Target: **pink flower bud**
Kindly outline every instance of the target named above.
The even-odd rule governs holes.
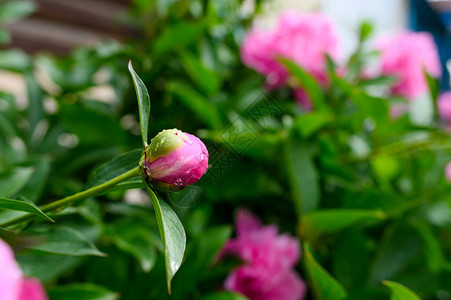
[[[181,131],[177,129],[172,129],[168,130],[164,130],[155,136],[145,151],[142,164],[144,173],[153,185],[160,189],[167,191],[176,191],[181,189],[198,181],[206,171],[208,167],[208,152],[206,147],[200,139],[190,134]]]

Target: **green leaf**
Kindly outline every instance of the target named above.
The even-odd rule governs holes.
[[[133,80],[134,85],[137,97],[139,109],[141,132],[142,137],[144,146],[146,147],[148,143],[148,126],[150,114],[150,98],[146,87],[140,77],[136,73],[133,68],[131,60],[128,67]]]
[[[211,128],[219,128],[220,124],[220,119],[218,109],[206,98],[193,89],[188,85],[182,82],[173,81],[168,84],[168,90],[172,93],[187,107],[201,119]]]
[[[334,249],[332,253],[333,259],[331,269],[332,274],[336,277],[345,288],[351,292],[355,288],[364,285],[366,280],[369,269],[369,264],[373,249],[372,244],[372,240],[365,235],[362,230],[349,229],[338,236],[336,245],[334,243]]]
[[[372,34],[374,30],[373,27],[372,23],[367,21],[363,21],[360,25],[359,32],[359,42],[362,43],[366,41]]]
[[[142,181],[140,176],[138,176],[122,182],[121,182],[117,184],[109,190],[109,192],[118,191],[122,191],[132,189],[143,189],[145,188]]]
[[[333,233],[352,226],[363,225],[373,222],[382,220],[386,218],[386,216],[382,211],[368,210],[360,210],[338,209],[331,209],[327,210],[314,211],[303,215],[299,227],[299,231],[304,240],[313,240],[323,235]]]
[[[427,264],[429,269],[432,273],[436,273],[445,268],[450,268],[451,264],[445,258],[439,241],[432,231],[430,227],[425,223],[419,222],[415,222],[413,226],[421,237],[423,241],[425,252],[425,256]]]
[[[85,187],[86,190],[99,185],[108,181],[128,171],[129,171],[138,166],[141,157],[142,151],[141,149],[138,149],[122,154],[103,164],[93,171],[94,172],[90,175]]]
[[[400,164],[398,159],[393,156],[382,154],[378,154],[373,157],[370,162],[373,169],[377,178],[383,181],[388,181],[394,179],[400,172]]]
[[[319,130],[331,122],[333,118],[332,114],[316,111],[302,115],[298,116],[295,120],[295,127],[296,129],[302,137],[307,138],[311,136]]]
[[[292,131],[284,143],[285,157],[285,165],[287,169],[293,197],[297,211],[298,218],[302,214],[316,209],[319,203],[320,193],[317,170],[314,164],[313,159],[309,145],[305,142],[304,142]]]
[[[6,44],[10,42],[11,41],[11,37],[10,33],[6,30],[2,29],[0,29],[0,44]]]
[[[288,59],[284,58],[280,58],[280,61],[285,67],[292,76],[297,79],[297,82],[301,88],[303,88],[309,97],[312,102],[314,108],[320,111],[328,110],[328,108],[325,101],[325,97],[322,88],[315,78],[310,74],[304,70],[295,63]]]
[[[378,85],[387,86],[396,83],[397,79],[396,77],[390,76],[379,76],[377,77],[365,79],[361,79],[358,83],[358,86],[371,86]]]
[[[16,194],[26,185],[34,171],[34,168],[28,167],[17,167],[10,171],[5,172],[0,174],[0,196],[6,197],[10,197]]]
[[[112,300],[119,299],[119,295],[115,293],[104,287],[89,283],[76,283],[72,284],[54,287],[48,291],[49,298],[53,300]]]
[[[29,161],[29,165],[33,167],[35,170],[28,181],[25,185],[20,191],[20,195],[28,199],[32,202],[36,202],[40,197],[43,191],[51,170],[51,162],[49,156],[38,156]]]
[[[0,51],[0,69],[3,69],[11,71],[19,72],[23,72],[32,68],[32,61],[30,57],[24,52],[16,49],[11,49],[13,50],[8,50]]]
[[[361,116],[371,116],[377,121],[382,123],[387,121],[389,114],[388,101],[383,98],[374,97],[362,92],[353,92],[351,96],[352,101],[357,105],[361,112],[358,114]]]
[[[165,201],[160,201],[150,187],[144,182],[145,185],[151,199],[155,212],[164,250],[166,271],[167,284],[169,293],[171,293],[171,280],[180,267],[184,255],[186,244],[186,235],[183,226],[175,212],[172,209]]]
[[[216,292],[207,295],[199,299],[202,300],[246,300],[249,298],[247,298],[241,294],[237,293],[229,292]]]
[[[439,80],[433,77],[426,72],[425,73],[424,75],[426,79],[429,89],[430,94],[433,104],[434,117],[437,119],[439,115],[437,107],[437,102],[440,90],[440,87]]]
[[[401,219],[385,227],[384,231],[381,235],[382,238],[378,241],[371,267],[369,279],[370,284],[377,284],[387,278],[394,278],[398,276],[416,261],[417,261],[423,250],[421,238],[416,230]]]
[[[174,289],[177,293],[173,295],[174,300],[189,298],[190,294],[195,293],[197,287],[201,285],[202,278],[208,277],[208,268],[214,264],[217,256],[231,235],[232,231],[230,227],[226,226],[222,226],[213,228],[199,236],[191,246],[184,263],[177,274],[174,278],[173,283]]]
[[[24,198],[21,200],[9,199],[0,197],[0,210],[11,210],[15,211],[28,212],[36,215],[39,216],[44,219],[54,222],[54,221],[43,212],[33,203],[29,201]]]
[[[186,51],[181,51],[180,54],[182,64],[189,76],[197,83],[200,88],[208,94],[212,94],[218,91],[219,87],[219,79],[217,74],[212,71],[208,69],[193,55]]]
[[[1,5],[0,6],[0,22],[11,22],[25,17],[35,11],[36,7],[35,2],[31,1],[20,1],[17,0],[13,1],[9,1]]]
[[[16,255],[17,260],[19,263],[22,270],[26,276],[31,277],[36,277],[43,281],[47,281],[55,279],[65,273],[69,273],[71,269],[74,270],[77,265],[79,265],[83,258],[78,256],[56,255],[36,255],[36,252],[31,254],[25,254],[27,255],[20,254]]]
[[[345,299],[347,296],[347,292],[342,285],[327,272],[314,258],[309,244],[305,242],[304,247],[304,264],[309,278],[311,282],[310,288],[311,287],[315,295],[315,299],[320,300],[327,300],[332,299],[336,300]]]
[[[205,26],[203,22],[190,23],[186,22],[181,22],[179,23],[165,28],[165,29],[159,36],[156,40],[153,48],[155,52],[160,53],[168,52],[178,48],[181,48],[193,42],[204,32]]]
[[[395,282],[389,281],[383,281],[383,284],[388,287],[391,291],[392,292],[390,300],[421,300],[416,294],[406,287],[405,286]]]
[[[109,230],[113,243],[120,249],[134,256],[139,261],[144,272],[149,272],[155,264],[156,260],[156,252],[150,230],[140,223],[119,223],[111,226]]]
[[[120,125],[117,119],[113,118],[112,114],[100,111],[87,104],[87,102],[77,102],[73,103],[67,102],[59,102],[59,115],[63,124],[69,132],[76,135],[79,141],[79,144],[90,144],[91,146],[98,145],[103,147],[108,146],[121,146],[128,143],[128,134]]]
[[[434,103],[435,103],[438,97],[440,90],[439,80],[433,77],[426,72],[425,71],[425,76],[427,80],[428,86],[430,91],[431,97],[434,101]]]
[[[67,255],[80,256],[90,255],[99,256],[105,256],[106,254],[99,251],[96,246],[78,231],[72,228],[66,227],[59,227],[54,226],[50,227],[37,227],[27,230],[26,233],[40,240],[41,242],[31,247],[31,249],[37,250],[48,253]]]
[[[0,112],[0,134],[3,138],[7,138],[17,136],[19,135],[15,120],[14,122],[10,117],[14,114],[10,113]],[[12,146],[8,144],[8,146],[12,148]],[[1,153],[4,157],[6,153],[5,154]]]
[[[37,125],[42,118],[44,113],[43,102],[44,94],[35,77],[32,72],[28,72],[24,75],[27,89],[28,101],[28,117],[29,125],[32,130],[30,130],[30,138],[32,137],[34,132],[38,128]]]

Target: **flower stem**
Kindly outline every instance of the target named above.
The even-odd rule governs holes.
[[[99,185],[75,194],[53,202],[42,206],[40,208],[44,213],[53,211],[67,207],[78,201],[83,200],[88,198],[102,193],[108,190],[119,183],[139,175],[139,166],[134,168],[106,182]],[[11,220],[5,222],[0,224],[0,227],[4,227],[13,225],[18,224],[32,219],[36,216],[33,214],[26,214]]]

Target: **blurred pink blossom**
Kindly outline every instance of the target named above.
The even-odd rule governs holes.
[[[437,102],[438,108],[438,110],[440,117],[448,123],[450,123],[451,121],[451,92],[449,91],[442,94],[441,94]]]
[[[296,88],[293,93],[294,93],[294,96],[299,105],[306,110],[311,110],[313,107],[310,99],[304,89],[300,88]]]
[[[390,106],[389,113],[391,119],[396,119],[404,115],[408,110],[408,105],[407,105],[404,103],[397,103]]]
[[[0,299],[5,300],[46,300],[48,299],[44,290],[40,282],[36,279],[23,277],[22,273],[14,257],[14,254],[12,250],[4,241],[0,239]]]
[[[46,300],[48,299],[44,289],[40,281],[34,278],[23,278],[21,282],[21,287],[20,294],[18,300]]]
[[[299,260],[300,254],[300,248],[298,240],[286,234],[278,235],[278,231],[277,227],[272,225],[266,226],[262,226],[257,218],[245,210],[239,210],[237,216],[236,223],[237,237],[229,241],[223,250],[222,255],[233,255],[238,257],[246,263],[230,273],[225,282],[225,289],[227,290],[240,292],[252,300],[274,300],[278,299],[291,300],[298,300],[303,299],[306,289],[305,284],[293,268]]]
[[[450,182],[451,184],[451,162],[448,162],[445,168],[445,177],[449,184]]]
[[[392,93],[406,98],[412,100],[426,92],[428,87],[424,72],[425,71],[434,77],[441,77],[441,67],[437,47],[432,36],[428,33],[424,32],[403,32],[391,38],[383,38],[378,41],[377,46],[381,53],[381,72],[385,75],[397,77],[398,81],[392,88]]]
[[[247,36],[241,48],[241,54],[243,62],[248,66],[265,75],[266,75],[266,82],[270,88],[275,88],[284,85],[288,77],[288,73],[280,63],[276,59],[280,54],[277,44],[276,35],[272,32],[262,31],[258,29],[253,29]]]
[[[248,66],[265,75],[267,80],[267,85],[271,88],[279,87],[285,84],[288,78],[288,73],[285,69],[277,60],[280,57],[285,57],[294,61],[317,78],[321,83],[326,84],[326,63],[325,54],[329,54],[333,58],[337,58],[339,54],[339,47],[338,38],[333,25],[331,21],[324,15],[316,13],[310,14],[303,14],[292,11],[281,14],[277,25],[273,30],[267,31],[258,29],[254,29],[247,35],[241,48],[241,54],[243,62]]]
[[[22,275],[21,271],[19,267],[14,258],[14,254],[11,248],[4,242],[0,238],[0,267],[1,265],[0,274],[0,299],[7,300],[17,300],[17,296],[19,292]]]

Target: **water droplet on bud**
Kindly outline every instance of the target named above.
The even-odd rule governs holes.
[[[154,151],[157,151],[160,145],[160,142],[157,142],[154,148]]]
[[[177,178],[175,181],[174,185],[177,186],[182,186],[183,184],[183,182],[181,178]]]

